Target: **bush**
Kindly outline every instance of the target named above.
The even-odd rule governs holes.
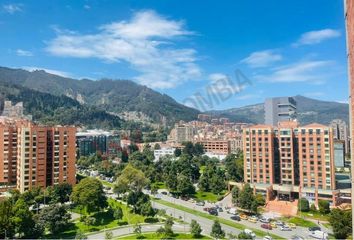
[[[315,205],[316,204],[311,204],[310,209],[310,211],[315,212],[317,211],[317,209]]]
[[[308,200],[304,198],[301,198],[298,203],[298,207],[301,212],[308,212],[310,209]]]
[[[319,200],[319,209],[320,213],[324,214],[328,214],[330,211],[330,206],[329,201],[323,200]]]

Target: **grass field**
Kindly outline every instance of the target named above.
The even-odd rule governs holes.
[[[155,233],[147,233],[143,234],[139,235],[141,236],[136,235],[132,235],[115,238],[118,239],[166,239],[166,238],[162,236]],[[173,236],[168,238],[169,239],[194,239],[192,235],[191,234],[181,233],[177,233]],[[195,239],[211,239],[211,238],[206,236],[202,236],[197,238]]]
[[[329,216],[328,215],[324,215],[318,212],[314,212],[310,211],[311,212],[303,212],[299,213],[299,216],[305,216],[307,218],[316,219],[314,220],[328,221]]]
[[[199,191],[194,195],[194,199],[195,197],[196,199],[202,201],[200,200],[212,202],[217,202],[218,197],[222,195],[217,195],[213,193],[209,192],[205,192]]]
[[[313,222],[308,220],[305,220],[305,219],[298,217],[293,217],[289,218],[282,218],[282,221],[295,224],[296,226],[307,227],[307,228],[310,227],[314,227],[318,225]]]
[[[238,229],[243,230],[246,228],[244,225],[228,220],[211,215],[206,213],[191,209],[190,208],[179,205],[172,203],[159,199],[155,199],[152,201],[155,201],[161,204],[177,209],[196,215],[202,217],[212,220],[218,220],[219,222],[224,224]],[[263,236],[269,235],[266,232],[256,229],[252,228],[248,228],[252,230],[253,230],[256,235],[260,237],[265,237]],[[279,236],[269,233],[270,236],[275,239],[284,239]]]

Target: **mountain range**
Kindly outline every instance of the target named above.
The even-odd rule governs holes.
[[[34,120],[51,123],[84,125],[89,127],[120,128],[125,120],[131,120],[147,122],[153,124],[159,124],[164,123],[169,126],[179,120],[189,121],[196,119],[200,111],[183,105],[179,103],[169,96],[158,92],[129,80],[117,80],[109,79],[95,80],[83,79],[79,80],[60,76],[48,73],[42,70],[29,71],[4,67],[0,67],[0,98],[11,100],[15,102],[23,101],[26,113],[33,115]],[[315,122],[327,124],[334,119],[341,119],[348,122],[348,104],[335,102],[323,101],[305,97],[299,95],[294,97],[297,102],[298,118],[301,124]],[[263,123],[264,119],[263,103],[224,110],[207,112],[215,117],[228,117],[231,121],[255,123]]]

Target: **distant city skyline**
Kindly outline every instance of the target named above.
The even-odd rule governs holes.
[[[0,40],[0,65],[30,70],[43,69],[51,73],[74,78],[102,79],[100,78],[130,79],[173,97],[180,102],[198,92],[203,92],[205,87],[226,75],[233,79],[234,71],[239,70],[252,81],[252,85],[248,86],[239,93],[214,107],[216,109],[224,109],[262,102],[269,97],[302,95],[309,97],[346,103],[348,98],[344,13],[342,1],[308,1],[302,0],[291,3],[276,1],[203,1],[203,5],[198,2],[164,1],[74,1],[41,1],[2,1],[0,8],[0,30],[3,36]]]

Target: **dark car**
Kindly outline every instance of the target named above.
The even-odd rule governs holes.
[[[240,216],[236,215],[234,215],[230,217],[231,219],[237,221],[241,221],[241,220]]]
[[[162,192],[160,193],[164,195],[165,195],[169,194],[168,193],[164,191]]]
[[[313,227],[309,227],[309,231],[313,232],[318,230],[319,232],[321,229],[321,228],[317,226]]]
[[[272,226],[270,224],[266,223],[265,223],[261,225],[261,227],[268,230],[272,230]]]
[[[212,215],[217,216],[218,214],[218,213],[217,209],[213,208],[210,208],[208,212],[211,216]]]

